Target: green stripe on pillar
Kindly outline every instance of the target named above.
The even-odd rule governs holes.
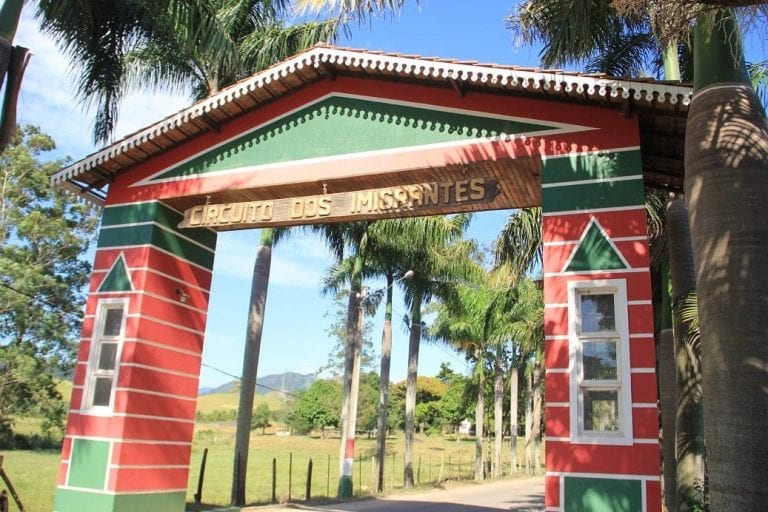
[[[101,490],[104,486],[106,479],[108,461],[111,444],[107,441],[100,441],[85,439],[74,439],[69,463],[70,467],[67,484],[73,487],[77,487]]]
[[[521,134],[557,129],[545,122],[535,123],[516,121],[498,117],[483,116],[451,111],[443,111],[357,98],[334,96],[310,105],[243,136],[239,137],[154,177],[149,181],[186,176],[191,176],[242,167],[378,150],[405,148],[438,143],[454,142],[484,137],[492,137],[504,134]]]
[[[645,198],[642,177],[638,175],[638,179],[622,181],[617,181],[547,187],[542,189],[542,205],[543,211],[549,213],[563,211],[573,211],[643,205]]]
[[[178,225],[183,219],[183,215],[157,201],[106,207],[102,217],[102,227],[119,226],[154,222],[176,231]],[[217,234],[210,229],[184,229],[184,235],[214,250],[216,244]]]
[[[99,236],[97,248],[145,245],[150,244],[167,251],[178,257],[210,269],[213,267],[214,253],[181,237],[177,234],[160,228],[152,223],[144,225],[120,227],[102,229]]]
[[[185,508],[186,492],[169,492],[130,494],[122,494],[90,493],[86,491],[59,488],[56,493],[54,507],[54,512],[183,512]]]
[[[598,478],[581,478],[565,476],[564,481],[564,510],[571,512],[642,512],[642,482],[638,480],[629,480]]]
[[[542,183],[545,184],[633,176],[642,174],[641,150],[629,150],[607,153],[592,153],[542,159]]]

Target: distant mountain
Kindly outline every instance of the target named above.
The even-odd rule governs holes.
[[[292,372],[287,372],[283,373],[264,376],[257,379],[256,394],[266,394],[272,391],[288,392],[290,393],[300,391],[309,387],[315,379],[315,374],[300,374]],[[205,387],[199,389],[199,395],[237,392],[239,388],[239,381],[233,380],[216,387]]]

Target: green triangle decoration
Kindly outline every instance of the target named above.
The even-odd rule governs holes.
[[[628,265],[613,243],[609,239],[599,223],[593,218],[588,225],[577,246],[566,265],[564,271],[569,272],[601,270],[627,269]]]
[[[99,287],[98,292],[129,292],[133,290],[132,284],[127,269],[123,254],[121,253],[113,264],[107,275]]]

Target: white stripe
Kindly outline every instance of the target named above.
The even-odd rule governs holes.
[[[570,245],[574,245],[578,243],[578,240],[570,240],[566,241],[557,241],[545,242],[543,243],[544,247],[552,247]]]
[[[568,402],[548,402],[544,405],[546,405],[546,407],[555,407],[559,408],[566,407],[570,407],[570,403]]]
[[[544,277],[576,276],[581,275],[613,274],[637,273],[644,272],[649,272],[649,267],[636,267],[638,268],[620,269],[594,270],[588,271],[579,271],[557,272],[544,273]]]
[[[204,337],[205,333],[204,331],[199,331],[192,328],[176,324],[172,322],[165,321],[155,317],[150,316],[145,314],[141,315],[137,314],[129,314],[128,317],[138,318],[142,320],[147,320],[152,321],[159,324],[164,325],[195,334]]]
[[[545,341],[567,340],[569,340],[571,336],[567,335],[545,335]]]
[[[545,436],[544,439],[549,442],[553,441],[556,442],[566,442],[570,443],[571,441],[570,437],[561,437],[549,436]]]
[[[643,178],[642,174],[636,175],[617,177],[607,177],[581,180],[566,182],[557,182],[542,184],[541,187],[542,189],[546,188],[563,187],[574,185],[619,182],[622,181],[631,181],[642,180]]]
[[[161,272],[155,268],[145,266],[139,267],[131,268],[131,270],[138,271],[143,271],[164,277],[174,281],[187,287],[195,289],[206,293],[210,293],[210,289],[201,287],[184,280],[177,276],[175,276]]]
[[[635,338],[653,338],[655,334],[651,333],[630,333],[629,336],[630,339]]]
[[[65,437],[73,440],[78,439],[114,442],[122,444],[138,444],[161,445],[186,446],[191,446],[192,442],[157,440],[129,439],[105,437],[103,436],[88,436],[67,434]]]
[[[561,477],[603,478],[614,479],[656,481],[660,481],[660,476],[656,475],[619,474],[611,473],[597,473],[575,472],[561,472],[547,471],[544,476]]]
[[[574,210],[558,212],[542,212],[543,217],[553,216],[574,215],[581,215],[593,213],[620,211],[643,210],[645,209],[644,205],[636,205],[634,206],[629,206],[615,207],[591,209],[579,210]]]
[[[168,489],[158,490],[136,491],[120,491],[122,492],[100,490],[91,488],[87,488],[64,485],[57,486],[58,489],[71,490],[94,494],[113,495],[123,495],[127,496],[132,495],[157,494],[162,494],[184,492],[186,493],[187,489]]]
[[[614,242],[642,241],[647,241],[649,237],[642,235],[637,236],[615,237],[609,237]],[[578,244],[580,240],[564,240],[562,241],[556,241],[544,242],[544,247],[554,247],[559,246],[574,245]]]
[[[152,244],[139,244],[137,245],[130,245],[118,246],[102,247],[97,249],[97,254],[99,251],[116,250],[120,250],[135,249],[147,247],[167,255],[175,259],[182,261],[191,266],[193,266],[205,271],[212,273],[212,270],[199,264]]]
[[[653,368],[631,368],[631,373],[646,374],[655,373],[657,369]]]
[[[126,363],[121,363],[121,367],[130,367],[144,369],[155,372],[187,378],[195,379],[199,378],[199,375],[153,366],[144,364],[129,362],[124,362]]]
[[[184,308],[192,312],[203,315],[207,315],[207,310],[200,309],[190,305],[182,302],[176,298],[171,298],[167,297],[144,290],[141,292],[143,296],[151,297],[166,303]]]
[[[132,393],[136,393],[149,395],[180,400],[191,401],[197,402],[197,397],[192,397],[168,393],[164,393],[160,392],[128,387],[117,387],[115,391],[120,391]]]
[[[567,303],[548,303],[550,304],[545,304],[545,309],[554,309],[565,308],[569,307]]]
[[[569,372],[570,371],[566,368],[547,368],[544,373],[551,374],[564,374]]]
[[[126,338],[123,342],[129,342],[151,346],[162,349],[196,357],[197,358],[201,358],[201,353],[194,351],[180,348],[168,345],[154,341],[133,337],[135,338]]]
[[[659,439],[634,438],[634,443],[637,444],[659,444]]]
[[[634,408],[657,408],[657,404],[655,403],[644,403],[636,402],[638,403],[633,403],[632,406]]]
[[[545,512],[560,512],[561,510],[561,508],[559,507],[547,506],[545,510]]]
[[[181,423],[194,424],[196,420],[192,419],[188,419],[171,417],[161,416],[144,415],[140,414],[124,413],[114,413],[109,417],[115,417],[135,419],[144,419],[154,421],[173,422],[177,423]]]
[[[652,305],[652,300],[635,300],[633,301],[627,301],[627,304],[631,306],[644,305]]]
[[[157,469],[189,469],[189,465],[140,465],[136,464],[126,465],[114,464],[110,464],[109,467],[111,469],[140,469],[144,470]]]

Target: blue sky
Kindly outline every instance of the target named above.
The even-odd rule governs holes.
[[[536,67],[538,50],[516,46],[513,34],[505,28],[505,19],[515,2],[488,0],[469,2],[458,0],[422,0],[417,4],[409,1],[401,16],[378,19],[352,29],[352,37],[338,42],[341,46],[495,63]],[[277,247],[273,254],[272,272],[259,368],[260,375],[290,371],[312,373],[325,363],[334,342],[325,335],[328,321],[324,316],[331,306],[331,299],[320,295],[318,283],[331,262],[321,241],[310,236],[295,236]],[[57,155],[80,159],[95,149],[90,142],[92,118],[74,98],[71,75],[66,61],[57,51],[53,42],[39,33],[31,9],[27,7],[15,42],[32,48],[34,55],[24,80],[19,106],[19,121],[36,124],[56,139],[59,149]],[[259,238],[258,230],[220,234],[216,261],[203,363],[235,375],[240,375],[252,269]],[[118,127],[118,138],[150,124],[189,104],[185,95],[143,93],[131,94],[124,102]],[[465,370],[463,358],[443,348],[423,344],[420,355],[420,375],[434,375],[443,361],[450,362],[454,369]],[[469,235],[488,245],[495,237],[509,212],[489,212],[475,215]],[[394,330],[392,377],[395,381],[405,378],[408,335],[397,321]],[[204,366],[200,386],[214,386],[232,379],[228,376]],[[380,312],[374,319],[373,345],[379,347],[382,316]],[[765,55],[763,44],[753,40],[747,55]],[[401,317],[408,309],[396,298],[395,317]],[[370,283],[373,289],[382,283]]]

